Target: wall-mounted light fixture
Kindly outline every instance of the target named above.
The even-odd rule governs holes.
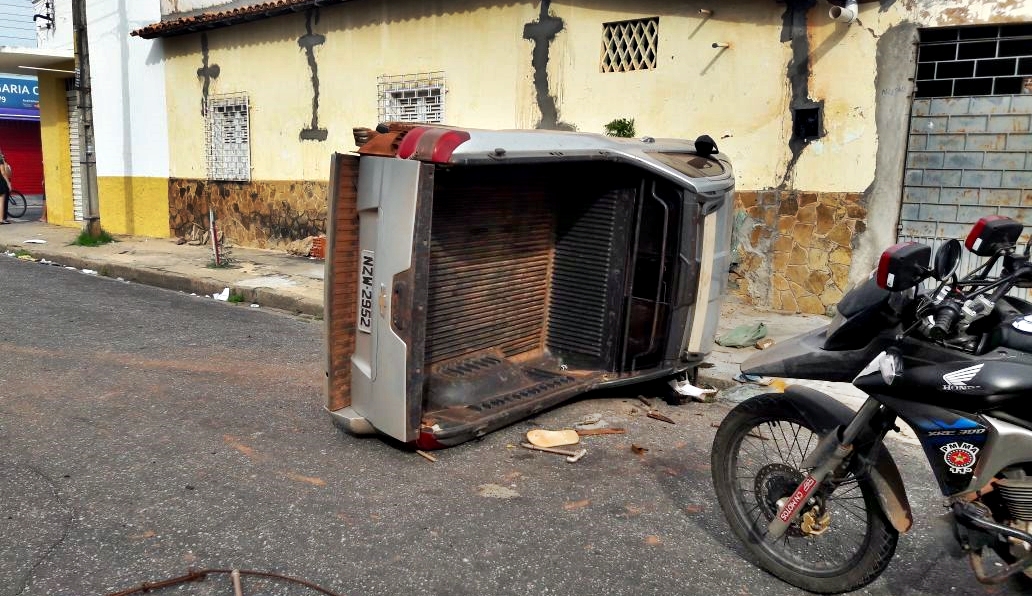
[[[728,42],[713,42],[712,45],[713,48],[730,48],[730,43]]]
[[[709,9],[701,8],[697,10],[699,14],[702,15],[707,18],[713,16],[713,11]]]

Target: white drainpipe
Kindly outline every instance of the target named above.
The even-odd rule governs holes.
[[[857,0],[845,0],[845,5],[842,7],[836,6],[832,6],[829,11],[829,15],[833,20],[849,24],[854,22],[858,15],[858,5]]]

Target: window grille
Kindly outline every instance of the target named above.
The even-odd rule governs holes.
[[[658,33],[659,17],[616,22],[603,24],[603,39],[601,57],[601,71],[605,73],[652,69],[656,68],[656,61],[658,50]]]
[[[916,79],[916,98],[987,95],[1007,95],[1027,93],[1026,86],[1032,85],[1032,25],[1013,25],[928,29],[921,30]]]
[[[444,123],[445,76],[442,71],[402,75],[381,75],[378,79],[378,117],[380,122],[398,121],[405,122]]]
[[[251,174],[249,132],[249,104],[247,95],[242,94],[215,96],[209,99],[206,106],[205,130],[207,171],[209,180],[240,181],[249,181]]]

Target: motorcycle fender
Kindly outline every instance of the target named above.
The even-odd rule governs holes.
[[[905,533],[913,526],[913,516],[901,475],[890,453],[882,444],[869,456],[874,460],[869,473],[876,490],[879,503],[887,519],[898,532]],[[797,410],[801,417],[822,434],[849,423],[856,413],[851,409],[824,393],[810,388],[799,386],[788,386],[785,391],[786,400]]]

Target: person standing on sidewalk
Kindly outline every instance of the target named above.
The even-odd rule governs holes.
[[[2,199],[0,199],[0,224],[8,224],[12,223],[8,218],[8,209],[10,194],[12,187],[10,182],[12,171],[11,167],[7,162],[2,152],[0,152],[0,195],[2,195]]]

